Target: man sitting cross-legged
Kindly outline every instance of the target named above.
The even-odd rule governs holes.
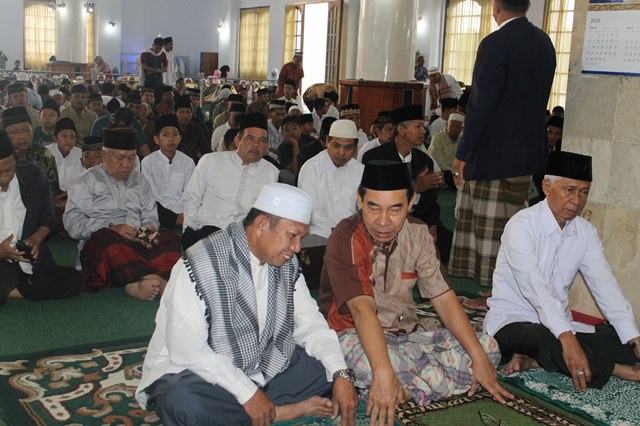
[[[65,228],[71,238],[79,240],[80,261],[87,288],[96,291],[105,287],[123,287],[128,294],[141,300],[152,300],[164,290],[171,268],[180,256],[179,239],[175,233],[169,232],[160,234],[156,232],[159,224],[155,203],[150,185],[139,171],[134,170],[137,158],[135,135],[133,129],[104,129],[103,164],[89,169],[68,189],[68,200],[63,219]]]
[[[313,202],[306,193],[290,185],[271,183],[264,186],[243,222],[235,222],[187,249],[185,258],[173,268],[167,291],[162,298],[156,320],[156,328],[150,343],[136,397],[143,407],[152,405],[165,426],[184,425],[269,425],[273,422],[306,417],[335,417],[342,411],[342,426],[354,425],[356,402],[353,371],[347,370],[336,334],[329,329],[307,287],[295,254],[300,251],[301,238],[307,234]]]
[[[445,279],[428,226],[420,221],[408,218],[408,212],[413,203],[414,193],[408,169],[401,163],[374,161],[365,164],[358,199],[362,210],[339,223],[333,231],[328,241],[320,283],[320,306],[331,328],[339,332],[339,338],[348,366],[354,368],[357,377],[356,386],[368,392],[367,412],[372,415],[372,423],[393,425],[394,409],[410,397],[421,405],[470,390],[472,395],[480,384],[501,402],[512,395],[499,385],[494,365],[500,360],[496,340],[485,334],[475,334],[462,307]],[[417,319],[413,290],[417,284],[423,297],[430,298],[446,329],[436,328],[432,320],[426,321]]]
[[[54,229],[56,224],[52,200],[49,194],[47,181],[41,170],[30,161],[18,160],[14,158],[15,150],[5,130],[0,131],[0,306],[6,303],[7,298],[24,298],[32,300],[58,299],[77,295],[82,291],[83,283],[79,273],[73,269],[57,266],[45,240]]]
[[[548,166],[542,184],[546,199],[535,205],[519,212],[508,221],[502,236],[493,278],[493,292],[487,303],[489,309],[484,324],[485,330],[496,338],[505,357],[514,356],[504,369],[506,373],[537,367],[571,376],[575,389],[584,390],[588,387],[602,388],[612,375],[628,380],[640,381],[640,334],[630,304],[625,298],[604,256],[602,244],[597,231],[589,222],[578,216],[585,206],[592,180],[591,157],[573,153],[557,151],[550,154]],[[579,270],[582,274],[593,296],[609,323],[595,327],[573,321],[569,308],[569,291]]]
[[[185,250],[199,240],[245,216],[251,207],[263,185],[278,180],[278,169],[262,158],[268,147],[267,130],[267,119],[261,113],[249,113],[244,116],[240,124],[236,152],[210,153],[202,157],[185,189],[183,201],[184,211],[184,232],[182,238],[182,244]]]

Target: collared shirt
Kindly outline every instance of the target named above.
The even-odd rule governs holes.
[[[66,192],[70,184],[73,181],[83,174],[85,170],[81,162],[82,156],[82,150],[77,147],[73,147],[67,157],[64,157],[58,148],[57,144],[51,144],[46,147],[55,158],[59,181],[60,189]]]
[[[298,186],[310,195],[313,200],[313,209],[309,233],[328,238],[333,228],[341,220],[352,215],[357,212],[357,189],[361,180],[364,166],[355,159],[351,159],[343,167],[336,167],[326,150],[306,162],[301,169],[298,180]]]
[[[84,242],[89,239],[94,232],[111,224],[126,224],[137,229],[143,226],[159,227],[159,224],[155,202],[150,185],[140,172],[134,170],[125,181],[116,181],[104,170],[104,166],[100,165],[89,169],[68,188],[68,200],[63,218],[64,226],[71,238]]]
[[[362,221],[362,213],[358,212],[352,216],[341,221],[332,232],[327,244],[320,284],[320,306],[331,328],[338,331],[356,327],[346,302],[363,294],[375,298],[378,319],[384,329],[403,329],[410,332],[415,324],[407,323],[415,310],[415,302],[413,298],[413,289],[417,284],[422,296],[426,298],[434,298],[450,290],[449,285],[442,274],[440,262],[436,256],[435,246],[427,225],[421,222],[411,222],[406,219],[394,242],[381,244],[373,240]],[[374,297],[374,292],[381,297]]]
[[[173,374],[189,369],[207,382],[219,385],[232,394],[241,405],[245,403],[257,392],[258,386],[243,371],[235,367],[229,357],[214,352],[208,344],[208,328],[205,303],[199,298],[183,262],[179,261],[174,267],[166,290],[161,300],[156,319],[156,328],[149,345],[143,368],[143,374],[136,392],[136,399],[145,408],[148,397],[144,391],[150,385],[165,374]],[[294,300],[293,337],[297,345],[304,347],[307,353],[321,362],[325,368],[327,380],[331,381],[334,372],[347,368],[335,332],[329,329],[306,285],[302,274],[295,285]],[[261,288],[268,286],[266,273],[260,273],[261,267],[254,268],[254,262],[252,258],[252,275],[255,281],[263,281],[255,284],[259,295]],[[257,296],[255,300],[261,300],[263,306],[259,310],[268,308],[269,298]]]
[[[206,154],[202,157],[184,191],[184,228],[189,227],[196,230],[206,225],[211,225],[224,228],[233,222],[242,220],[251,208],[261,189],[266,183],[277,182],[279,172],[277,168],[263,159],[255,163],[244,165],[236,151]]]
[[[33,133],[33,143],[38,144],[45,147],[53,143],[53,132],[50,134],[46,133],[41,125],[38,125],[35,129]]]
[[[362,163],[362,159],[365,153],[371,149],[381,145],[379,140],[380,139],[376,138],[372,140],[363,145],[362,147],[358,149],[357,160]]]
[[[56,194],[60,193],[59,178],[55,158],[51,153],[51,152],[44,147],[40,145],[32,143],[27,153],[26,158],[38,166],[47,178],[50,190],[52,194]]]
[[[441,168],[443,171],[453,171],[453,163],[458,144],[460,140],[460,136],[454,140],[450,137],[445,129],[434,136],[428,149],[428,152]]]
[[[325,116],[328,117],[333,117],[337,119],[341,118],[338,110],[333,104],[331,105],[330,105]],[[319,133],[319,131],[321,129],[317,129]]]
[[[23,238],[23,225],[26,215],[26,208],[21,197],[19,182],[15,174],[9,183],[7,192],[0,191],[0,212],[2,213],[0,217],[0,241],[4,241],[9,235],[13,235],[13,240],[9,243],[15,247],[15,243]],[[19,265],[24,273],[31,274],[33,270],[33,265],[28,262],[20,262]],[[3,262],[8,260],[2,259]]]
[[[195,163],[190,157],[179,151],[176,152],[174,157],[171,161],[159,150],[150,154],[141,161],[141,170],[143,175],[150,184],[155,202],[156,201],[166,208],[178,214],[183,213],[183,194],[187,184],[191,177],[195,168]]]
[[[64,118],[67,117],[72,119],[76,127],[76,131],[78,139],[78,143],[82,143],[85,137],[91,135],[92,126],[98,117],[94,112],[89,110],[85,108],[79,114],[71,107],[64,110],[60,112],[60,118]],[[102,136],[102,134],[98,134],[100,135],[95,136]]]
[[[357,148],[358,150],[362,148],[363,146],[369,142],[369,139],[367,135],[362,129],[358,129],[358,144]]]
[[[228,122],[227,122],[222,125],[214,130],[211,139],[211,148],[213,152],[218,152],[224,150],[224,143],[223,145],[224,136],[229,129],[231,128]]]
[[[580,271],[596,301],[608,320],[615,328],[623,344],[640,335],[629,303],[625,298],[604,256],[603,248],[595,227],[581,217],[568,221],[561,230],[546,200],[520,211],[509,220],[504,231],[493,277],[492,297],[488,301],[489,309],[484,322],[485,331],[492,336],[507,324],[523,321],[542,324],[556,336],[568,331],[589,333],[594,331],[594,327],[573,321],[569,307],[569,290],[579,270]]]

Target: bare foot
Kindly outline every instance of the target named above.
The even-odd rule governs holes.
[[[142,280],[155,280],[159,282],[160,283],[159,294],[159,296],[163,294],[167,284],[167,281],[158,275],[156,274],[150,274],[148,275],[143,277]]]
[[[612,374],[622,379],[632,381],[640,381],[640,365],[629,365],[615,364],[614,369]]]
[[[511,360],[502,368],[501,372],[505,375],[509,375],[515,372],[524,371],[530,369],[540,368],[539,364],[533,359],[527,356],[519,354],[514,354]]]
[[[332,416],[332,403],[329,399],[317,396],[313,396],[298,403],[280,406],[276,406],[276,420],[277,422],[297,419],[305,417],[328,418]]]
[[[145,301],[150,301],[154,299],[159,293],[161,284],[159,280],[152,278],[148,280],[145,276],[142,280],[130,283],[125,286],[125,292],[129,295],[137,299]]]

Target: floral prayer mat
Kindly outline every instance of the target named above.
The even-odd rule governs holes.
[[[463,295],[458,295],[457,298],[462,305],[473,327],[476,332],[482,332],[483,322],[486,314],[486,310],[480,309],[473,309],[464,307],[464,303],[472,299]],[[441,321],[430,301],[427,301],[417,306],[417,313],[419,317],[433,317],[441,327],[442,325]]]
[[[463,395],[450,398],[421,407],[410,402],[401,406],[396,415],[396,421],[403,425],[419,426],[423,425],[446,426],[465,426],[469,425],[508,426],[549,425],[581,426],[591,424],[569,416],[549,404],[544,404],[526,396],[521,392],[516,392],[516,398],[503,406],[492,398],[489,393],[484,390],[470,397]]]
[[[628,426],[635,426],[640,425],[640,409],[638,405],[640,398],[640,384],[612,377],[602,390],[588,389],[584,392],[574,391],[571,378],[555,373],[548,372],[541,369],[535,369],[519,373],[515,373],[502,380],[567,410],[578,414],[597,425]]]
[[[110,345],[100,349],[58,351],[59,355],[43,354],[27,355],[18,359],[0,361],[0,418],[10,425],[53,425],[57,424],[72,425],[160,425],[160,420],[155,414],[141,409],[133,396],[140,379],[146,343]]]

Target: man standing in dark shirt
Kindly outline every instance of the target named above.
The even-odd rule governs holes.
[[[166,55],[162,50],[163,46],[163,38],[155,38],[152,47],[142,52],[140,56],[141,68],[141,73],[140,84],[153,89],[163,84],[163,73],[167,72],[168,62]]]

